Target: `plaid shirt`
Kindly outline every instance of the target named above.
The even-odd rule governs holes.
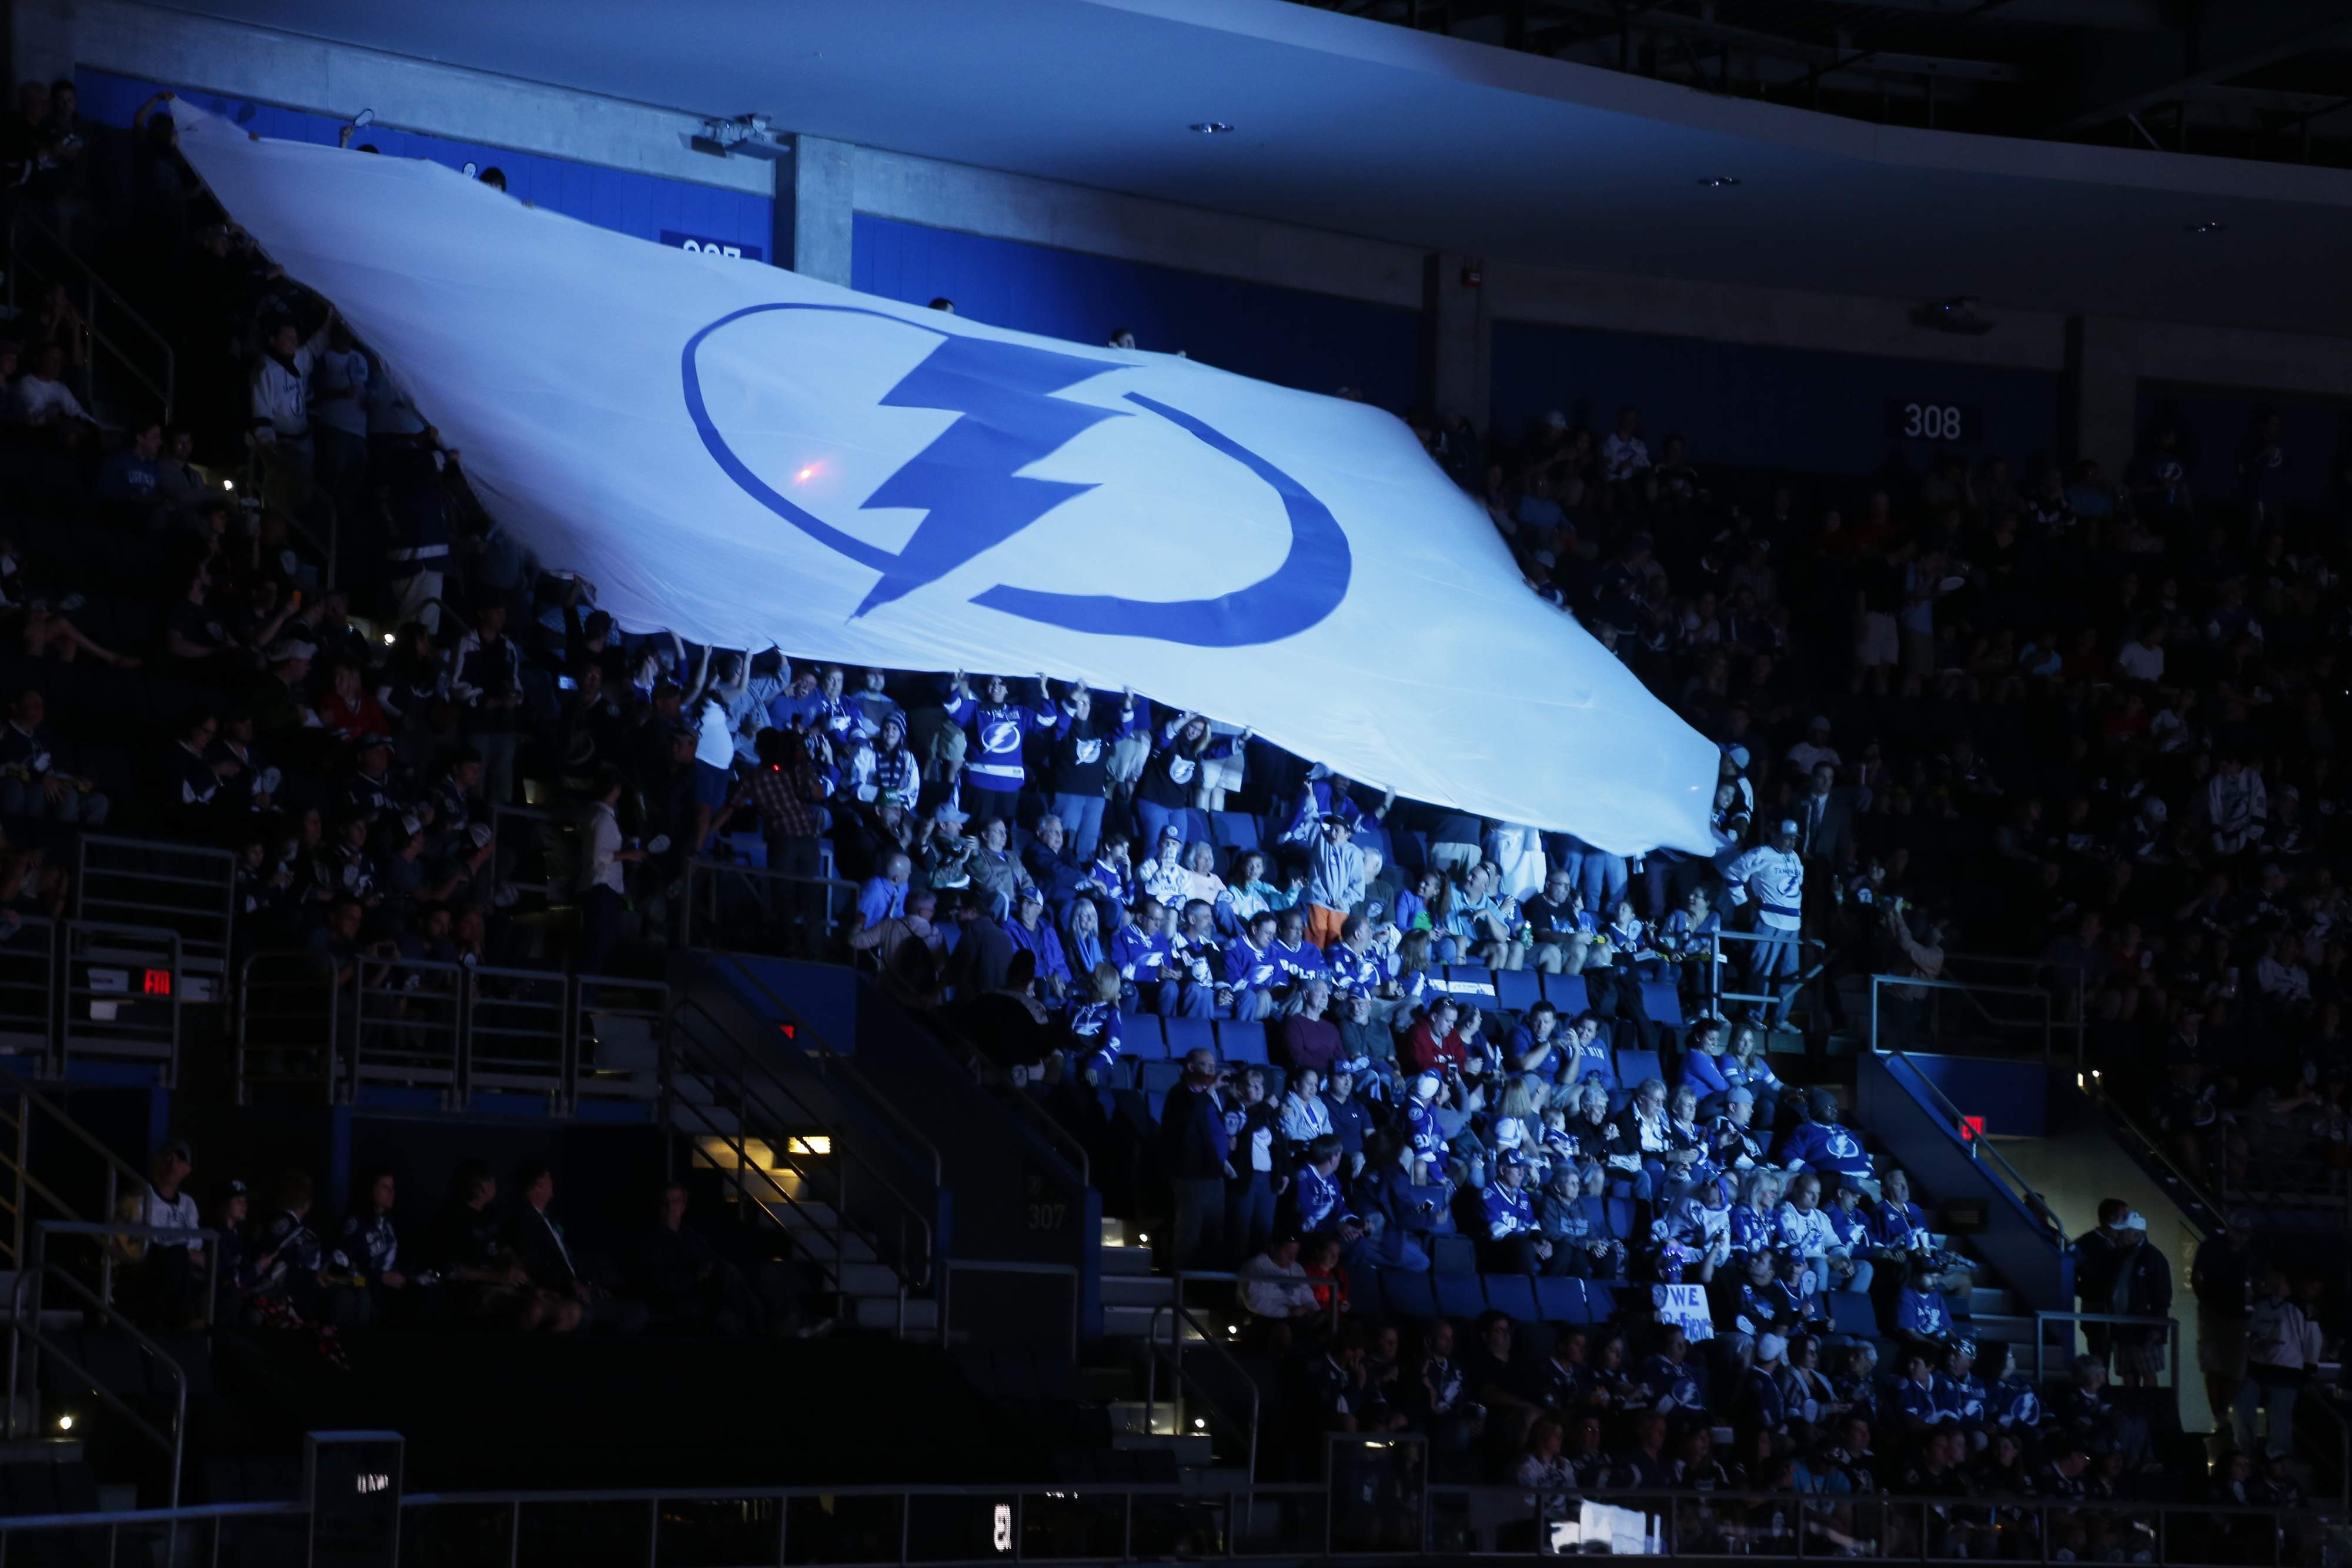
[[[739,785],[730,808],[739,808],[748,800],[757,810],[769,837],[815,837],[821,832],[821,820],[814,803],[820,790],[811,765],[803,755],[784,767],[758,767]]]

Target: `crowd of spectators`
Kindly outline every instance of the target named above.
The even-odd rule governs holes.
[[[209,1203],[199,1204],[191,1144],[175,1138],[154,1150],[148,1181],[121,1199],[121,1219],[138,1228],[110,1243],[116,1255],[115,1299],[151,1331],[220,1328],[309,1333],[337,1364],[344,1363],[341,1331],[383,1326],[471,1326],[491,1331],[565,1334],[580,1332],[806,1337],[831,1328],[830,1318],[803,1315],[792,1263],[748,1249],[753,1235],[732,1224],[710,1232],[690,1219],[688,1186],[668,1181],[583,1239],[568,1227],[552,1167],[536,1159],[519,1166],[504,1202],[499,1176],[486,1161],[465,1160],[453,1170],[446,1201],[429,1221],[411,1224],[392,1170],[364,1172],[340,1216],[322,1210],[311,1175],[289,1169],[261,1184],[234,1176],[204,1186]]]
[[[459,460],[371,350],[213,209],[173,153],[168,99],[140,110],[124,212],[93,201],[69,85],[24,92],[0,141],[0,175],[68,233],[113,249],[184,350],[175,423],[109,398],[70,297],[50,289],[0,331],[0,458],[20,482],[0,521],[0,631],[15,633],[0,767],[7,920],[69,906],[69,835],[100,825],[231,849],[239,945],[317,948],[348,977],[398,956],[607,974],[656,963],[720,863],[760,870],[714,895],[730,941],[871,964],[890,995],[959,1031],[982,1071],[1029,1088],[1177,1223],[1179,1256],[1253,1271],[1244,1299],[1269,1335],[1325,1321],[1347,1270],[1413,1267],[1464,1244],[1488,1270],[1705,1287],[1710,1350],[1675,1338],[1543,1364],[1483,1342],[1472,1395],[1400,1373],[1386,1329],[1320,1341],[1344,1401],[1465,1432],[1559,1466],[1606,1452],[1715,1465],[1677,1409],[1774,1411],[1740,1467],[1880,1476],[1864,1418],[1905,1432],[1885,1469],[1994,1489],[2096,1484],[2084,1450],[2118,1440],[2036,1408],[2005,1413],[1969,1366],[1955,1313],[1969,1275],[1827,1092],[1782,1082],[1770,1058],[1780,1025],[1852,1029],[1843,978],[1874,971],[1936,980],[1950,948],[2033,955],[2063,994],[2080,979],[2090,1051],[2189,1166],[2232,1186],[2352,1166],[2340,828],[2352,786],[2338,764],[2347,512],[2284,506],[2281,474],[2334,455],[2284,452],[2274,417],[2254,422],[2228,497],[2191,493],[2182,429],[2158,423],[2115,482],[2092,463],[1939,458],[1923,476],[1856,485],[1708,473],[1624,408],[1600,432],[1554,413],[1515,440],[1454,415],[1413,421],[1434,461],[1484,504],[1535,592],[1571,615],[1718,747],[1715,855],[1612,855],[1559,834],[1399,801],[1206,716],[1034,674],[858,670],[622,631],[585,580],[538,560],[476,502]],[[447,1311],[564,1330],[596,1307],[487,1217],[411,1275],[377,1259],[370,1215],[346,1221],[359,1251],[308,1224],[289,1178],[236,1265],[304,1322],[391,1310],[430,1271]],[[1840,1297],[1864,1301],[1905,1361],[1837,1395],[1815,1358]],[[1129,1038],[1204,1020],[1264,1030],[1263,1064],[1195,1051],[1156,1089]],[[545,909],[527,899],[499,810],[530,803],[570,825]],[[1534,994],[1456,989],[1448,967],[1544,977]],[[1890,1029],[1921,1028],[1934,993],[1899,988],[1882,999]],[[2141,1301],[2153,1287],[2127,1270],[2110,1299]],[[1664,983],[1688,1027],[1653,1017]],[[1760,939],[1716,956],[1725,925]]]

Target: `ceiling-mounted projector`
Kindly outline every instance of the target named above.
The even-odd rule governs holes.
[[[1915,308],[1909,316],[1915,327],[1964,335],[1981,335],[1992,329],[1997,323],[1977,313],[1975,297],[1955,296],[1944,299],[1927,302]]]
[[[789,155],[792,150],[788,138],[773,130],[768,116],[749,112],[729,120],[716,120],[706,122],[701,132],[688,138],[693,151],[724,158],[738,153],[775,161]]]

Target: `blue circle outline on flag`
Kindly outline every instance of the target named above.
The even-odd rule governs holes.
[[[1282,498],[1290,528],[1289,549],[1275,570],[1254,583],[1217,597],[1171,601],[1053,592],[1000,584],[972,597],[971,602],[1021,618],[1088,634],[1141,637],[1199,647],[1243,647],[1281,641],[1319,624],[1345,600],[1352,573],[1352,555],[1345,534],[1327,505],[1283,470],[1200,419],[1142,393],[1129,392],[1124,400],[1179,427],[1213,450],[1249,469]],[[1044,379],[1065,383],[1102,371],[1133,368],[1121,361],[1073,356],[943,329],[883,310],[844,305],[782,301],[740,308],[706,325],[688,339],[681,354],[681,380],[688,412],[707,451],[729,478],[750,497],[818,543],[880,573],[884,580],[855,614],[906,591],[907,559],[824,522],[768,486],[735,453],[708,412],[697,362],[699,348],[714,332],[749,317],[776,311],[807,310],[870,317],[944,340],[966,363],[953,382],[960,402],[935,394],[900,396],[923,371],[911,371],[886,399],[898,406],[953,407],[1002,425],[1005,409],[1036,410],[1042,402],[1062,414],[1071,433],[1115,413],[1007,384],[993,389],[969,372],[1000,356],[1028,375],[1039,361],[1061,361],[1062,376]],[[1052,508],[1049,501],[1027,517],[1009,503],[983,520],[1006,538]],[[885,479],[865,505],[872,506],[915,470],[930,448]],[[1000,481],[1077,494],[1092,486],[1010,480],[1009,467]],[[1003,540],[992,536],[949,564],[956,565]],[[1019,454],[1020,466],[1060,446]],[[928,513],[924,529],[947,507]],[[1069,367],[1099,366],[1073,375]]]

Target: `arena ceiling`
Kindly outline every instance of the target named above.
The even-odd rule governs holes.
[[[1596,269],[1927,299],[1963,293],[2002,306],[2352,334],[2352,176],[2339,132],[2352,132],[2351,6],[2343,0],[424,0],[325,6],[313,0],[184,0],[181,9],[703,114],[760,110],[804,133],[1471,255]]]

